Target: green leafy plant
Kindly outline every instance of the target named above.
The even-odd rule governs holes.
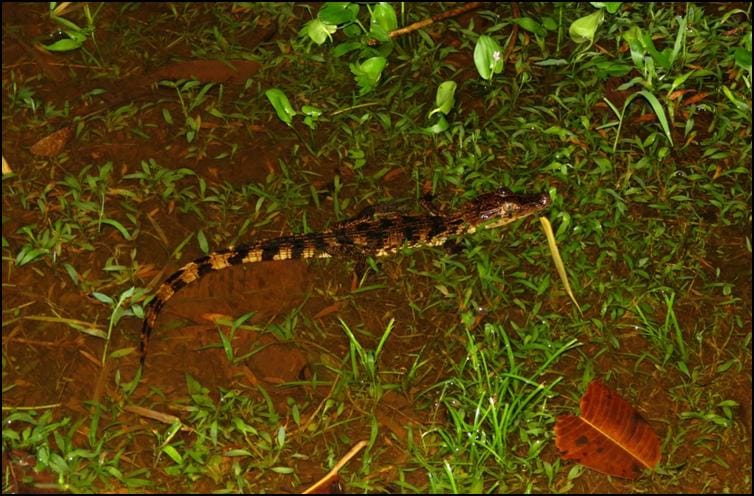
[[[497,42],[492,37],[485,35],[481,35],[477,40],[474,52],[474,60],[476,68],[480,76],[489,82],[495,74],[501,73],[504,67],[503,50]]]
[[[309,21],[299,30],[299,36],[309,39],[320,46],[328,40],[333,41],[332,35],[339,29],[348,39],[334,47],[332,52],[337,58],[355,50],[359,52],[358,60],[348,64],[354,76],[359,89],[359,94],[364,95],[374,90],[387,64],[387,56],[392,50],[389,33],[397,27],[397,17],[393,8],[389,3],[383,2],[367,7],[370,13],[369,27],[368,31],[359,20],[360,5],[349,2],[326,2],[319,10],[316,18]],[[378,48],[370,47],[370,40],[377,40],[383,44]]]
[[[277,88],[272,88],[265,91],[265,96],[272,105],[279,119],[287,125],[291,127],[293,118],[297,113],[293,108],[288,98],[283,91]]]
[[[613,146],[613,152],[617,151],[618,142],[622,125],[624,121],[625,114],[627,109],[633,101],[640,97],[645,98],[652,108],[656,115],[671,146],[673,146],[673,142],[669,124],[664,108],[657,98],[649,91],[643,90],[629,96],[624,103],[623,108],[619,110],[607,98],[605,101],[617,116],[619,120],[619,124]]]
[[[124,316],[135,316],[142,319],[144,315],[143,307],[139,303],[134,302],[142,300],[147,292],[146,288],[138,288],[131,287],[118,296],[117,301],[105,294],[100,292],[93,292],[92,295],[95,299],[111,307],[112,311],[109,319],[108,330],[105,336],[105,345],[102,353],[101,362],[104,366],[108,358],[113,358],[126,355],[134,350],[131,348],[119,350],[108,356],[108,349],[111,339],[113,329]]]
[[[86,41],[93,36],[95,28],[94,23],[94,16],[91,12],[88,4],[83,4],[83,9],[87,24],[85,27],[79,27],[78,25],[62,16],[71,5],[71,2],[50,2],[50,8],[49,13],[50,19],[62,27],[61,33],[65,36],[51,43],[42,45],[45,49],[55,52],[63,52],[75,50],[81,48]]]
[[[370,22],[370,34],[380,41],[385,42],[390,41],[389,33],[398,27],[397,17],[394,9],[390,3],[384,2],[380,2],[372,7],[369,7],[371,15]]]
[[[184,116],[186,141],[191,144],[198,137],[201,127],[202,119],[200,113],[191,114],[207,101],[209,92],[216,84],[210,83],[203,84],[199,81],[194,79],[190,80],[183,79],[176,81],[165,80],[158,83],[162,86],[175,89]],[[163,112],[163,117],[168,124],[173,124],[173,119],[169,112],[165,109]]]
[[[575,20],[569,27],[569,34],[572,40],[576,43],[582,43],[589,42],[591,45],[594,41],[597,30],[604,20],[604,11],[600,9],[593,13]]]
[[[427,133],[438,134],[447,130],[449,126],[446,117],[450,112],[455,103],[455,92],[457,88],[457,84],[453,81],[445,81],[438,86],[435,99],[435,108],[428,113],[428,118],[435,114],[439,114],[438,122],[430,127],[422,129]]]
[[[265,91],[265,96],[273,107],[279,119],[287,125],[292,127],[293,117],[299,114],[293,107],[284,92],[278,88],[271,88]],[[313,105],[303,105],[300,112],[304,117],[303,121],[310,129],[315,130],[317,122],[322,115],[323,111]]]
[[[362,95],[373,91],[381,77],[383,71],[387,63],[387,58],[380,56],[376,56],[368,59],[360,63],[353,63],[349,65],[351,71],[355,76],[357,84],[360,89],[359,94]]]
[[[379,376],[378,371],[378,362],[382,351],[394,327],[395,321],[391,320],[386,327],[375,349],[370,351],[362,346],[348,325],[341,319],[341,326],[349,339],[349,355],[351,363],[351,373],[356,382],[361,380],[362,370],[366,375],[365,380],[368,386],[370,396],[374,398],[378,398],[382,395],[383,389],[382,381]]]

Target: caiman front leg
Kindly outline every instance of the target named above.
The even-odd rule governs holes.
[[[432,215],[441,217],[445,214],[434,204],[434,196],[431,192],[427,192],[421,197],[420,202],[423,208],[427,210]],[[463,251],[463,246],[457,238],[450,238],[443,243],[443,248],[450,254],[458,254]]]
[[[367,257],[371,254],[362,247],[355,244],[350,240],[346,243],[346,239],[342,239],[339,243],[327,247],[326,252],[333,258],[339,258],[353,261],[351,289],[352,291],[358,288],[364,282],[369,266],[367,262]],[[344,222],[352,222],[352,219]]]
[[[444,214],[434,205],[434,196],[431,192],[427,192],[422,195],[419,201],[422,207],[426,210],[432,215],[437,216],[441,216]]]

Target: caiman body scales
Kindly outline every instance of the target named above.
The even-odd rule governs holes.
[[[403,248],[441,245],[450,238],[472,233],[479,228],[497,227],[541,211],[549,205],[550,199],[547,194],[529,195],[516,194],[502,188],[496,192],[484,194],[463,205],[456,211],[447,215],[405,215],[393,213],[374,216],[363,215],[351,220],[339,223],[330,229],[322,232],[277,237],[219,250],[190,262],[171,275],[159,286],[154,297],[147,306],[141,334],[141,363],[145,361],[148,343],[160,312],[168,300],[184,287],[195,282],[208,273],[243,264],[265,261],[335,257],[385,256]]]

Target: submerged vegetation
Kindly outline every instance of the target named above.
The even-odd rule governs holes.
[[[76,4],[56,3],[3,7],[3,491],[123,491],[301,492],[337,466],[339,473],[326,487],[354,492],[751,492],[751,4],[354,4]],[[146,303],[163,278],[199,255],[245,241],[325,229],[371,206],[378,211],[418,211],[427,192],[443,212],[502,185],[516,192],[548,192],[553,202],[547,213],[563,265],[561,277],[535,218],[465,237],[457,246],[405,251],[381,259],[265,262],[210,275],[169,302],[158,324],[146,368],[139,368],[138,337]],[[662,457],[658,467],[634,481],[612,478],[560,459],[552,438],[556,417],[577,411],[579,398],[593,378],[610,385],[635,406],[660,436]]]

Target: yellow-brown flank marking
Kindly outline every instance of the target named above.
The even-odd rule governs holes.
[[[141,362],[144,363],[149,337],[164,304],[182,288],[193,283],[208,272],[222,270],[231,266],[268,260],[278,260],[318,258],[359,255],[384,256],[396,252],[402,247],[435,246],[443,243],[450,237],[471,233],[482,227],[497,227],[543,210],[549,205],[550,199],[547,194],[533,195],[518,195],[502,188],[496,192],[484,194],[465,204],[458,211],[446,216],[431,215],[417,216],[406,216],[395,213],[373,218],[363,216],[341,223],[332,231],[274,238],[210,253],[207,257],[203,257],[187,264],[167,278],[159,287],[146,309],[141,338]]]

